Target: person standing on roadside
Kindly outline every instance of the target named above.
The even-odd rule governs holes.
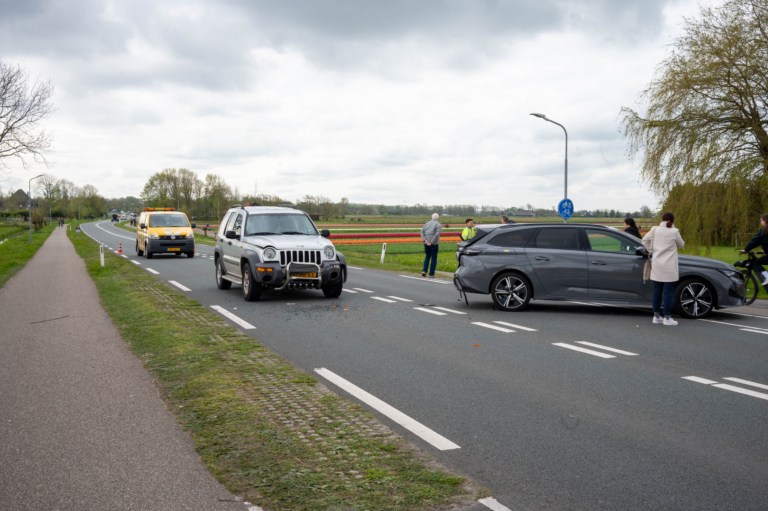
[[[760,217],[760,221],[762,228],[745,247],[744,250],[739,251],[743,254],[761,245],[762,247],[764,255],[751,262],[756,268],[760,270],[764,280],[762,284],[764,286],[768,285],[768,274],[763,265],[768,264],[768,214],[764,214]]]
[[[466,219],[466,226],[462,232],[461,237],[462,240],[465,241],[469,240],[477,234],[477,229],[474,225],[473,219]]]
[[[502,225],[504,225],[508,224],[509,221],[508,216],[504,215],[502,215],[501,220]]]
[[[671,312],[674,302],[674,295],[675,283],[679,280],[678,261],[677,251],[685,245],[677,228],[674,227],[674,216],[672,212],[663,213],[661,224],[652,228],[642,240],[644,247],[652,253],[650,278],[654,283],[653,304],[654,315],[653,324],[662,324],[670,326],[674,326],[679,323],[671,318]],[[663,294],[663,320],[660,315],[662,296]]]
[[[438,221],[439,215],[435,212],[432,216],[432,220],[427,222],[423,227],[421,231],[421,238],[424,245],[425,253],[425,257],[422,274],[422,278],[426,276],[429,269],[429,278],[434,278],[437,261],[437,257],[442,227]]]
[[[639,230],[637,227],[634,219],[630,217],[626,217],[624,221],[625,227],[624,231],[638,238],[642,238]]]

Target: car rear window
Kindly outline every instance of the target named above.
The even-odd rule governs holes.
[[[576,228],[544,228],[539,231],[532,243],[529,247],[536,248],[567,250],[579,250],[578,231]]]
[[[505,232],[497,235],[487,242],[488,245],[504,247],[524,247],[529,240],[535,229],[522,229],[520,230],[516,230],[509,232]]]

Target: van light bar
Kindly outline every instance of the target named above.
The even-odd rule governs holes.
[[[176,208],[143,208],[143,211],[176,211]]]

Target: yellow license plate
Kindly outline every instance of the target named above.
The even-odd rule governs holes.
[[[180,248],[168,248],[168,251],[180,251]]]
[[[317,274],[318,273],[314,272],[312,273],[308,273],[292,274],[293,279],[294,278],[317,278]]]

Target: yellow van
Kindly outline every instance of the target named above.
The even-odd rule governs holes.
[[[174,254],[178,256],[185,254],[190,258],[194,257],[195,251],[193,228],[197,227],[195,223],[190,223],[186,215],[182,212],[178,212],[173,208],[144,208],[139,217],[137,232],[136,251],[139,256],[145,255],[150,260],[154,254]]]

